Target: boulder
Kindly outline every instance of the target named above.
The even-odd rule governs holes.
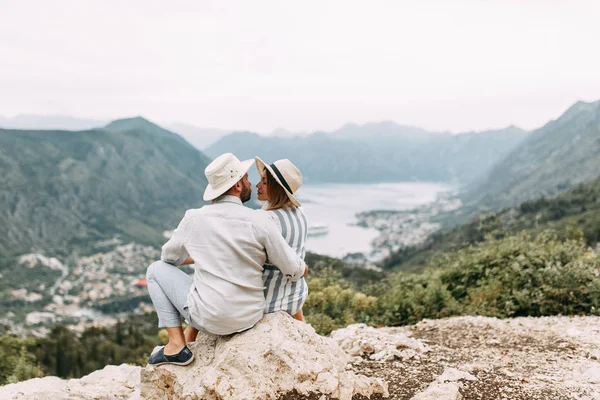
[[[36,378],[21,382],[0,387],[0,399],[25,400],[63,400],[86,399],[128,399],[133,400],[139,398],[140,367],[123,364],[119,366],[107,366],[103,369],[94,372],[80,379],[63,380],[57,377]]]
[[[359,357],[367,357],[371,360],[376,361],[388,361],[396,359],[405,360],[421,357],[430,350],[426,344],[419,340],[408,336],[406,329],[400,328],[376,328],[370,327],[365,324],[354,324],[344,328],[331,332],[331,338],[347,353],[352,356]],[[360,360],[355,360],[355,362],[360,362]]]
[[[157,367],[148,366],[141,372],[141,397],[148,400],[179,399],[235,400],[240,399],[272,399],[299,398],[296,396],[321,396],[343,400],[388,397],[387,383],[378,378],[369,378],[350,371],[350,358],[332,339],[318,335],[310,325],[295,320],[285,313],[279,312],[266,315],[254,328],[242,333],[228,336],[217,336],[200,333],[196,341],[188,345],[196,357],[189,366],[162,365]]]
[[[441,383],[436,381],[430,384],[426,390],[414,396],[411,400],[460,400],[462,397],[460,393],[460,384],[455,382]]]
[[[455,368],[446,368],[442,374],[433,382],[428,386],[426,390],[414,396],[411,400],[460,400],[462,397],[460,393],[462,386],[460,380],[471,381],[477,380],[477,378],[469,373]]]

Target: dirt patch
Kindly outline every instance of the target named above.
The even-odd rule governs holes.
[[[294,390],[287,393],[277,398],[277,400],[332,400],[333,398],[329,396],[324,395],[317,393],[312,393],[308,395],[301,395],[298,391]],[[375,395],[370,398],[360,395],[356,395],[352,397],[352,400],[383,400],[383,397],[380,395]]]
[[[459,379],[460,393],[465,400],[476,399],[486,400],[505,399],[525,400],[536,399],[600,399],[600,317],[579,317],[521,318],[505,320],[479,317],[462,317],[439,320],[428,320],[411,327],[405,327],[402,332],[426,343],[430,350],[423,356],[406,360],[372,361],[367,357],[355,358],[354,367],[356,371],[368,376],[379,377],[387,381],[389,386],[390,399],[409,399],[423,391],[449,367],[472,374],[476,380]]]

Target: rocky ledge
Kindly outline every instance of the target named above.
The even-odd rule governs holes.
[[[0,387],[0,400],[50,400],[95,399],[110,400],[117,399],[140,400],[140,367],[123,364],[119,366],[107,366],[103,369],[94,372],[80,379],[62,380],[56,377],[48,377],[31,379],[26,381]]]
[[[202,335],[192,347],[197,359],[188,367],[163,366],[157,367],[109,366],[83,378],[64,381],[52,376],[0,387],[0,399],[184,399],[297,399],[320,400],[335,398],[350,399],[380,398],[426,400],[491,399],[600,399],[600,317],[561,317],[500,319],[480,317],[461,317],[438,320],[426,320],[414,326],[394,328],[374,328],[359,324],[333,332],[330,339],[319,336],[307,325],[300,324],[285,315],[273,315],[267,317],[253,329],[242,334],[225,337]]]
[[[366,353],[359,351],[352,362],[355,371],[371,376],[380,377],[388,383],[390,399],[438,400],[497,400],[504,399],[519,400],[600,399],[600,317],[555,317],[502,319],[466,316],[437,320],[425,320],[413,326],[375,329],[356,325],[331,333],[334,338],[343,336],[347,340],[343,344],[346,349],[369,349]],[[407,336],[423,344],[425,351],[413,354],[400,344],[400,352],[395,351],[388,343],[397,336]]]
[[[280,312],[267,315],[252,329],[240,334],[221,337],[201,333],[189,347],[195,355],[194,361],[186,368],[170,365],[155,367],[148,366],[141,371],[141,396],[147,400],[178,399],[234,400],[239,399],[283,399],[314,395],[325,395],[344,400],[355,398],[370,398],[374,395],[387,395],[387,385],[381,378],[370,378],[352,371],[349,356],[331,339],[318,335],[310,325],[294,320],[287,313]]]

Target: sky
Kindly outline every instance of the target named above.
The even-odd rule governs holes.
[[[600,100],[600,1],[527,0],[481,1],[356,1],[348,0],[258,1],[160,1],[146,0],[60,1],[0,0],[0,116],[9,117],[19,114],[66,115],[104,120],[139,115],[158,121],[180,122],[198,126],[268,132],[281,127],[294,131],[334,130],[344,124],[388,120],[429,129],[457,132],[504,127],[513,124],[532,130],[557,117],[576,101]]]

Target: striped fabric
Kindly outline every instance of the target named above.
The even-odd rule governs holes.
[[[308,287],[304,278],[294,282],[290,281],[281,271],[267,261],[263,273],[264,290],[266,302],[264,313],[270,313],[281,310],[293,315],[300,311],[308,295]],[[280,228],[284,238],[293,249],[304,259],[306,251],[305,246],[308,227],[306,217],[301,207],[288,207],[280,209],[267,211],[271,217]]]

